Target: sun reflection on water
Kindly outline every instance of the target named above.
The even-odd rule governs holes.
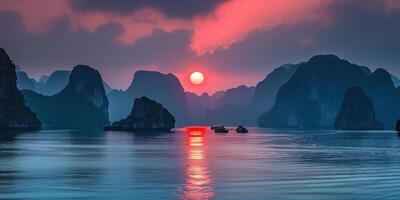
[[[212,177],[209,168],[208,164],[207,149],[207,137],[206,133],[205,128],[198,127],[186,128],[187,133],[185,140],[185,164],[186,180],[182,188],[183,193],[181,199],[206,199],[204,200],[210,199],[214,196],[214,192],[212,184]]]

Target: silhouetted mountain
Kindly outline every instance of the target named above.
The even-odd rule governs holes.
[[[210,96],[210,101],[213,108],[214,106],[214,105],[218,99],[222,97],[223,95],[224,97],[225,91],[218,91],[216,92]]]
[[[172,74],[163,74],[159,72],[145,71],[137,71],[129,88],[125,91],[113,90],[107,94],[110,102],[109,112],[111,121],[119,120],[128,116],[130,108],[132,108],[133,100],[140,97],[145,96],[160,103],[172,113],[176,117],[178,126],[186,124],[190,121],[188,112],[187,101],[184,90],[178,79]]]
[[[107,130],[120,131],[169,131],[175,127],[175,117],[165,108],[161,104],[146,97],[136,98],[131,112],[128,117],[119,121],[113,123],[112,126],[104,128]]]
[[[266,78],[258,83],[255,89],[249,109],[251,110],[251,116],[248,118],[255,124],[259,115],[268,111],[272,108],[275,103],[276,96],[279,90],[282,85],[288,82],[297,69],[299,65],[297,64],[286,64],[277,68],[267,75]]]
[[[49,76],[45,75],[44,75],[40,77],[39,82],[39,83],[46,84],[49,78]]]
[[[222,96],[216,100],[214,107],[217,107],[225,105],[239,106],[240,107],[248,106],[251,101],[255,88],[254,86],[250,87],[249,87],[242,85],[241,86],[234,88],[233,88],[226,90]]]
[[[66,70],[56,70],[49,76],[43,75],[38,82],[36,80],[29,77],[25,72],[21,71],[17,72],[17,86],[19,90],[24,90],[22,89],[30,90],[34,91],[34,92],[48,96],[51,96],[59,92],[67,86],[70,76],[71,72]],[[112,90],[110,86],[104,81],[103,82],[104,88],[106,92],[107,93],[111,91]]]
[[[17,88],[20,90],[26,89],[29,90],[34,90],[35,87],[37,83],[36,84],[36,80],[29,78],[27,74],[26,73],[22,71],[18,71],[17,73],[16,71],[17,81]]]
[[[238,87],[226,90],[222,96],[216,100],[215,105],[210,109],[206,111],[206,118],[208,123],[217,124],[235,125],[244,123],[248,123],[247,117],[249,112],[247,108],[248,108],[250,102],[254,92],[255,87],[249,87],[242,85]]]
[[[110,84],[106,83],[103,79],[103,86],[105,90],[106,94],[110,92],[112,89],[109,85]]]
[[[323,128],[331,128],[342,103],[345,92],[349,87],[358,86],[362,88],[371,100],[376,112],[378,120],[382,121],[386,127],[393,127],[397,115],[400,114],[399,108],[396,104],[397,93],[392,83],[390,74],[383,69],[379,69],[371,74],[367,73],[365,68],[348,62],[333,55],[322,55],[311,58],[308,62],[299,65],[296,71],[287,83],[282,86],[278,92],[275,105],[272,110],[259,117],[259,126],[270,127]]]
[[[209,97],[208,93],[203,93],[202,95],[198,96],[197,94],[190,92],[186,92],[186,96],[188,104],[188,109],[191,119],[191,123],[196,124],[201,124],[205,125],[206,123],[205,117],[206,111],[206,110],[211,108],[213,106],[211,102],[210,95]]]
[[[380,130],[384,128],[383,124],[376,119],[375,112],[372,103],[360,87],[352,87],[347,90],[340,111],[337,116],[334,125],[334,129],[347,130]]]
[[[33,130],[41,128],[41,124],[34,113],[25,105],[24,99],[17,87],[16,83],[17,79],[16,72],[16,67],[7,54],[4,49],[0,48],[0,129],[4,130],[17,129],[22,129]]]
[[[40,94],[47,95],[53,95],[59,92],[63,89],[65,88],[68,83],[69,78],[70,74],[70,71],[66,71],[58,70],[54,72],[49,76],[42,76],[40,81],[36,81],[36,80],[29,77],[26,73],[26,72],[19,70],[17,73],[17,86],[19,90],[30,90]]]
[[[400,86],[400,79],[396,76],[392,74],[391,77],[392,80],[394,85],[396,88]]]
[[[44,88],[35,92],[39,92],[38,93],[46,95],[51,96],[59,92],[67,86],[71,72],[70,71],[62,70],[56,70],[58,71],[54,71],[49,77],[46,83]]]
[[[224,96],[225,91],[219,91],[210,96],[208,93],[204,93],[200,96],[194,93],[190,92],[186,92],[186,97],[187,97],[189,113],[191,118],[191,123],[196,125],[200,124],[205,125],[211,125],[210,121],[206,118],[206,114],[208,110],[213,110],[218,99]]]
[[[73,128],[96,127],[103,127],[109,124],[108,117],[108,101],[105,93],[100,74],[96,70],[84,65],[78,65],[72,70],[67,86],[60,92],[52,96],[46,96],[30,91],[24,90],[23,93],[29,107],[36,112],[43,125],[49,128]]]

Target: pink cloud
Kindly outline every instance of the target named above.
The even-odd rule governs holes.
[[[199,54],[211,53],[218,48],[227,48],[234,43],[243,40],[251,31],[270,29],[284,25],[291,25],[309,20],[320,20],[326,17],[317,10],[327,4],[329,0],[310,0],[304,1],[282,0],[233,0],[221,5],[215,10],[213,14],[206,17],[199,17],[194,20],[194,27],[195,33],[192,39],[191,48]]]

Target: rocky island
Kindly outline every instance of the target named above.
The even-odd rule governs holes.
[[[41,128],[41,124],[34,113],[25,105],[24,99],[19,90],[17,89],[16,80],[15,64],[11,60],[7,54],[4,49],[0,48],[0,130],[36,130]]]
[[[131,112],[128,117],[119,121],[113,123],[112,126],[105,127],[105,130],[118,131],[158,131],[162,132],[165,131],[169,131],[175,127],[175,117],[165,108],[159,103],[148,98],[144,96],[143,97],[135,99],[133,107]]]
[[[338,114],[334,126],[335,129],[344,130],[381,130],[385,128],[382,123],[376,119],[375,112],[372,103],[367,96],[360,87],[352,87],[347,90],[345,95],[344,100],[339,113]]]

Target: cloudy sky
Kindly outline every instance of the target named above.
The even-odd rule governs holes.
[[[99,70],[106,81],[114,88],[126,88],[131,81],[134,72],[138,70],[156,70],[177,75],[187,90],[198,92],[212,92],[242,84],[254,85],[279,65],[304,61],[317,54],[335,54],[352,62],[372,68],[383,67],[400,76],[400,0],[297,0],[122,0],[0,0],[0,46],[5,48],[14,61],[18,65],[31,76],[37,78],[58,69],[69,69],[78,64],[87,64]],[[192,86],[187,79],[191,71],[201,70],[207,78],[203,85]]]

